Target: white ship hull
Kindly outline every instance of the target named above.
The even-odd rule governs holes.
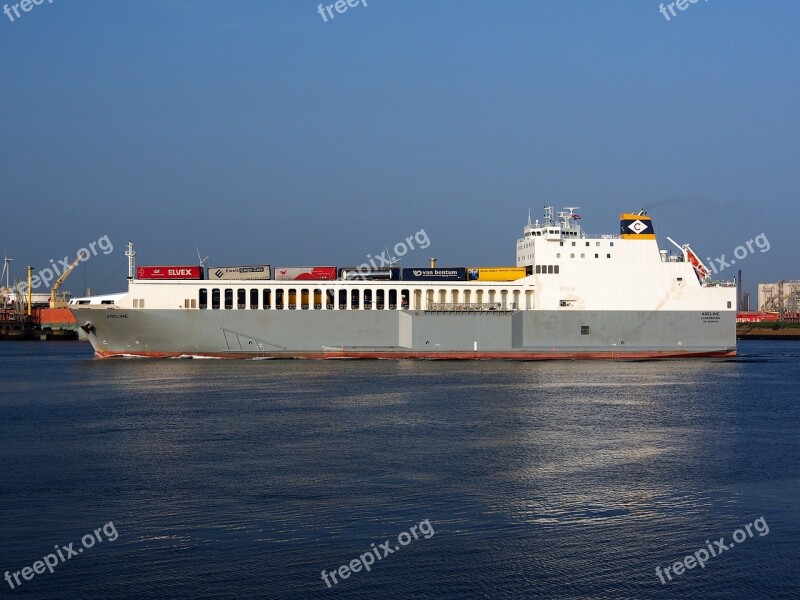
[[[97,354],[104,357],[132,355],[156,357],[195,356],[234,358],[324,358],[535,359],[632,359],[713,356],[726,357],[736,355],[735,315],[731,310],[710,317],[702,312],[554,311],[446,312],[396,311],[214,311],[126,310],[102,311],[86,308],[73,311],[81,324],[89,322],[95,327],[92,336]]]

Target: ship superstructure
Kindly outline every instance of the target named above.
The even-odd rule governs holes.
[[[467,278],[480,269],[442,269],[442,280],[435,280],[435,269],[403,270],[423,279],[403,280],[391,273],[385,277],[353,279],[342,269],[338,279],[312,280],[240,279],[137,279],[131,247],[128,292],[119,294],[70,300],[70,307],[99,356],[191,356],[295,358],[437,358],[441,359],[658,358],[736,355],[734,284],[712,282],[687,244],[675,255],[659,249],[651,218],[643,212],[621,214],[619,235],[588,235],[582,229],[575,207],[554,215],[553,207],[546,207],[544,221],[528,222],[516,246],[516,268],[493,270],[520,273],[505,281]]]

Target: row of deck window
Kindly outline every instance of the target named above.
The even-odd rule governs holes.
[[[559,274],[560,270],[560,265],[539,265],[537,264],[535,268],[535,274]]]
[[[496,302],[506,309],[516,309],[519,305],[520,290],[481,290],[453,291],[449,294],[444,290],[426,290],[424,307],[422,290],[400,289],[377,290],[367,289],[288,289],[200,288],[196,306],[200,309],[248,309],[252,310],[263,309],[322,309],[325,302],[325,309],[334,310],[358,309],[395,310],[415,309],[422,310],[430,304],[464,302],[469,303]],[[527,303],[533,309],[533,291],[526,291]],[[185,302],[185,308],[195,308],[194,298]]]

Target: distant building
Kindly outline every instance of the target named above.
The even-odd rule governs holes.
[[[743,312],[747,312],[751,311],[751,297],[749,292],[743,292],[742,298],[739,310]]]
[[[737,311],[740,312],[744,311],[743,304],[743,294],[742,275],[742,271],[738,269],[736,280],[737,302]]]
[[[794,280],[792,281],[783,281],[775,283],[764,283],[758,284],[758,307],[759,311],[788,313],[793,314],[800,312],[800,281]]]

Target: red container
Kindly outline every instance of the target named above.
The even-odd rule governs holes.
[[[137,279],[177,280],[195,280],[202,279],[202,268],[199,266],[139,266],[137,269]]]
[[[274,276],[275,280],[335,280],[337,277],[337,267],[320,266],[318,267],[278,267],[274,269]]]
[[[749,323],[772,322],[776,322],[780,319],[778,313],[751,311],[753,312],[741,312],[737,314],[736,321],[738,323]]]

